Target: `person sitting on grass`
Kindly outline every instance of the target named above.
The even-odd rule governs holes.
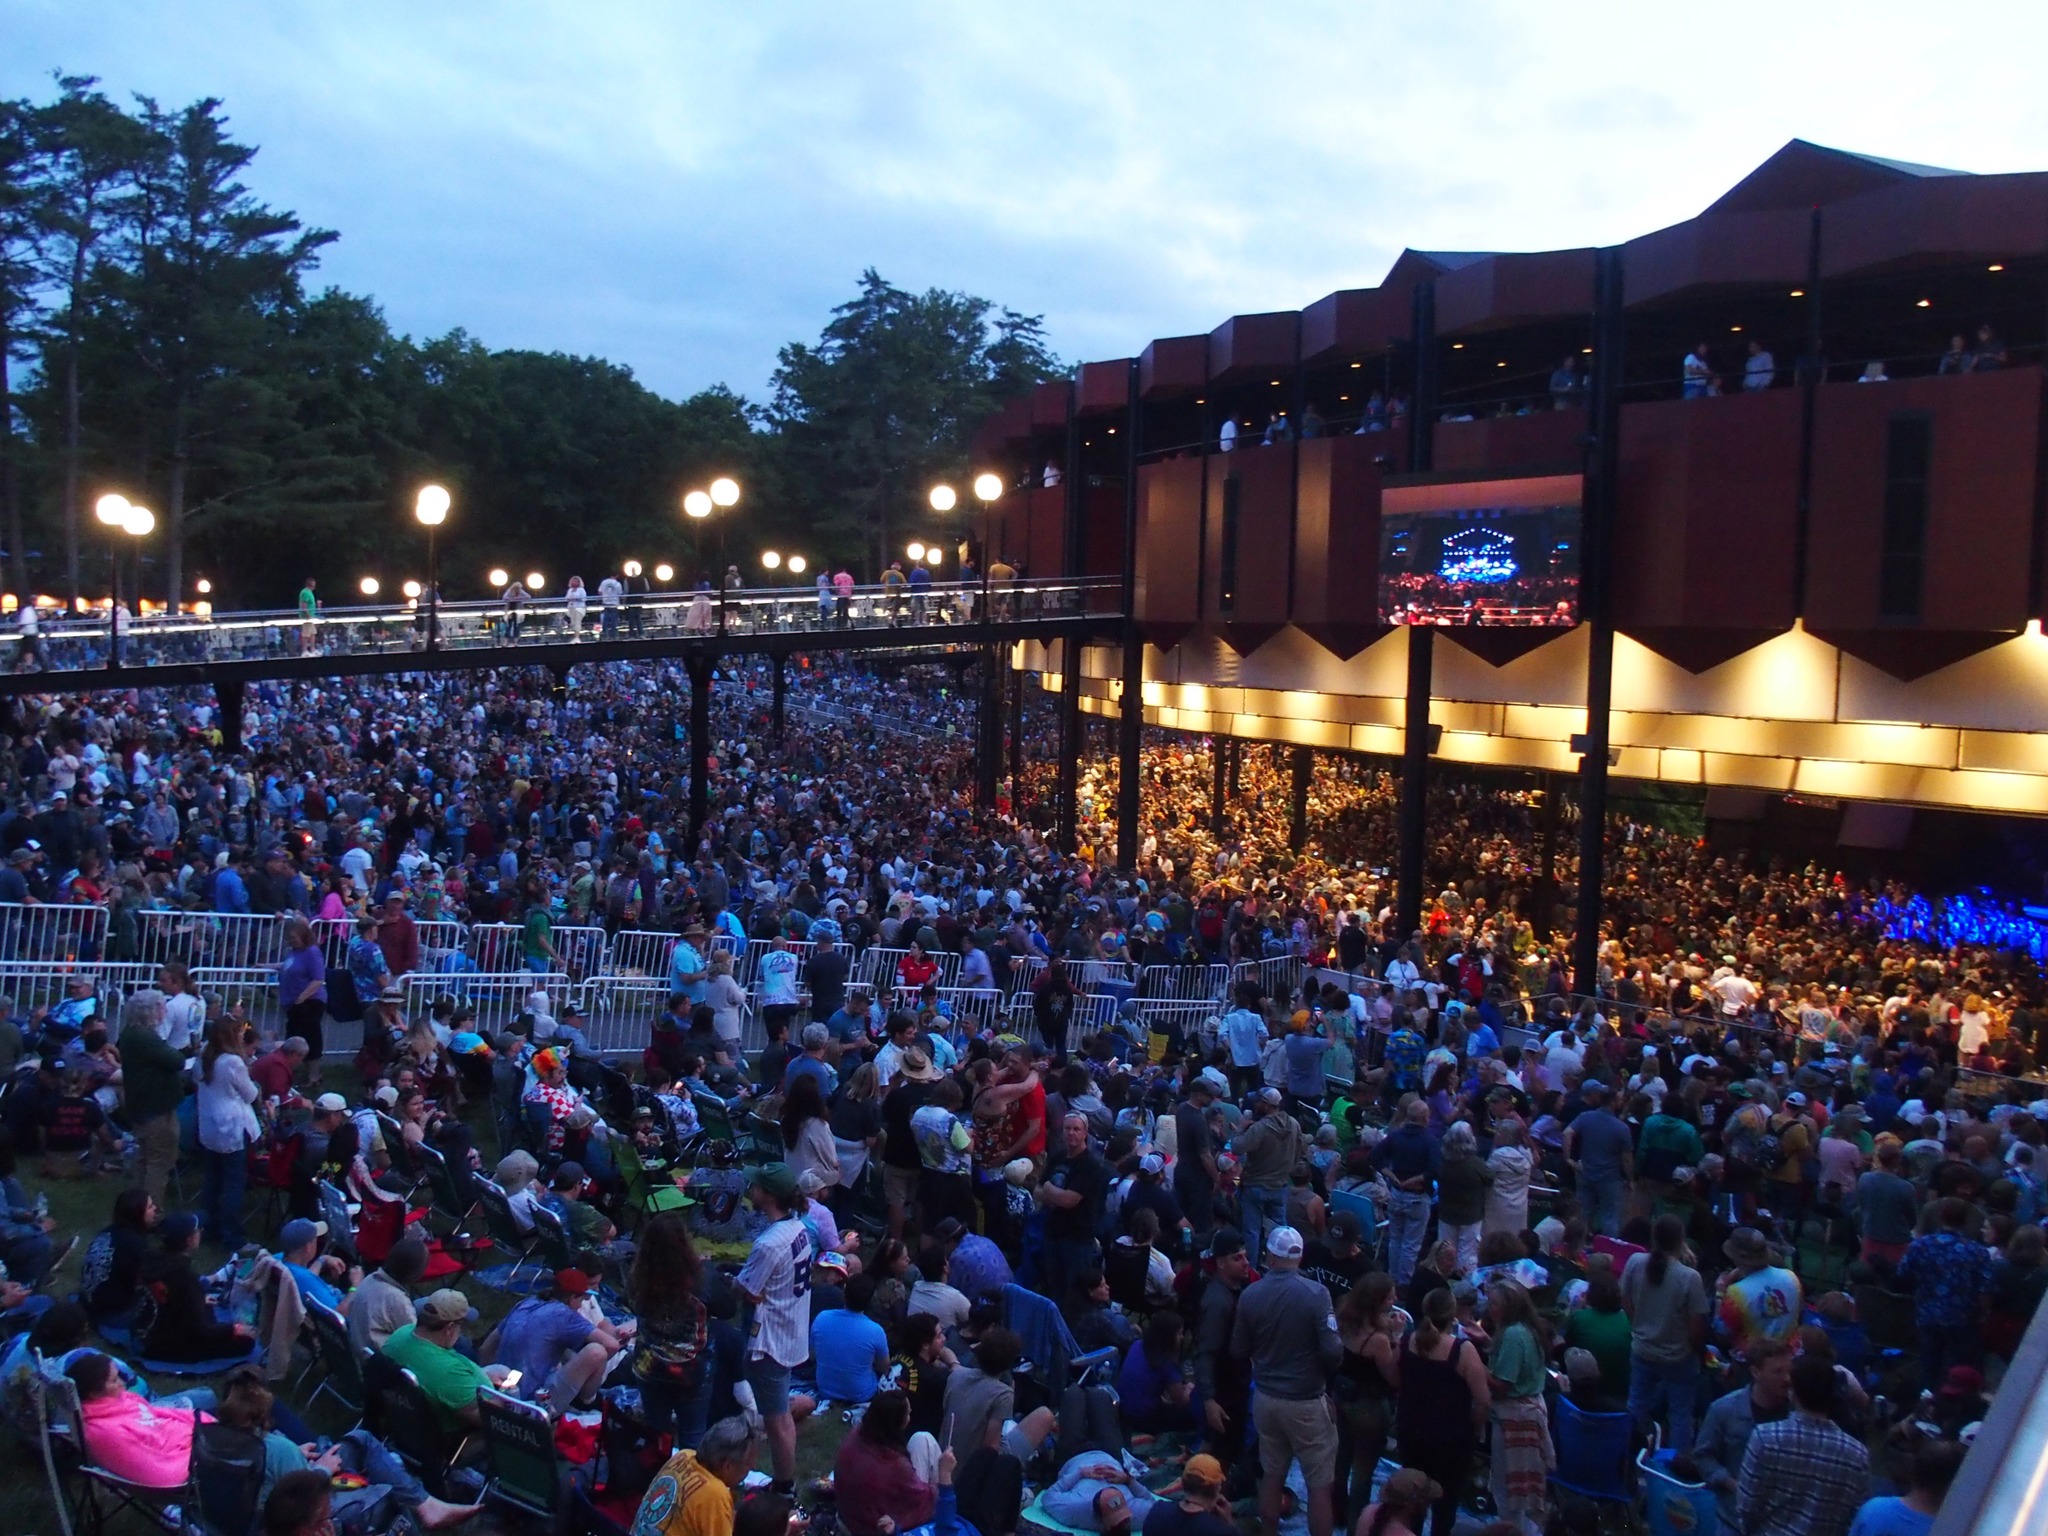
[[[892,1529],[907,1530],[930,1519],[936,1502],[932,1481],[940,1453],[934,1436],[911,1430],[912,1404],[904,1392],[892,1390],[875,1394],[855,1430],[843,1439],[833,1467],[838,1516],[849,1536],[879,1536]]]
[[[665,1463],[644,1494],[632,1528],[636,1536],[696,1536],[733,1530],[735,1521],[733,1491],[751,1471],[754,1458],[754,1439],[744,1416],[731,1416],[713,1423],[695,1449],[681,1449]],[[787,1528],[786,1508],[777,1531]]]
[[[154,1320],[139,1346],[145,1359],[184,1363],[246,1357],[254,1337],[244,1326],[220,1321],[191,1259],[200,1242],[199,1218],[189,1213],[178,1213],[164,1218],[158,1230],[162,1249],[145,1263],[142,1281],[158,1302]]]
[[[438,1530],[463,1522],[480,1512],[482,1504],[455,1505],[433,1497],[392,1450],[365,1429],[352,1430],[323,1451],[315,1442],[300,1443],[271,1424],[276,1399],[256,1368],[244,1366],[232,1371],[223,1383],[219,1420],[263,1441],[264,1475],[258,1498],[263,1502],[285,1477],[310,1470],[330,1478],[337,1473],[353,1473],[367,1480],[362,1488],[334,1490],[334,1515],[337,1528],[352,1533],[379,1533],[389,1530],[400,1515],[409,1514],[423,1529]]]
[[[859,1273],[845,1283],[843,1306],[819,1312],[812,1322],[811,1339],[819,1392],[828,1400],[845,1403],[866,1403],[875,1396],[881,1375],[888,1370],[889,1348],[886,1330],[869,1315],[875,1299],[876,1281],[872,1275]]]

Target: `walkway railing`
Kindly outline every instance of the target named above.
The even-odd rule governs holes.
[[[657,593],[607,609],[594,596],[575,605],[560,597],[510,604],[497,600],[441,604],[435,646],[446,651],[501,650],[588,640],[754,636],[900,629],[930,636],[988,618],[1023,625],[1115,612],[1121,596],[1118,578],[1022,580],[985,590],[978,584],[934,584],[917,592],[860,585],[844,596],[797,588],[744,589],[718,594]],[[245,662],[315,656],[353,657],[425,650],[428,642],[427,615],[410,605],[327,608],[309,621],[293,610],[155,616],[129,622],[120,637],[121,662],[130,667],[217,662]],[[40,668],[51,672],[87,671],[109,665],[115,647],[104,610],[72,619],[50,614],[40,626]],[[13,665],[28,665],[25,641],[12,648]]]

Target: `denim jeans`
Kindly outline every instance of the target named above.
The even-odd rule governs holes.
[[[1614,1237],[1620,1236],[1623,1200],[1625,1192],[1624,1182],[1618,1178],[1590,1178],[1581,1175],[1578,1185],[1578,1191],[1589,1232]]]
[[[202,1226],[212,1239],[231,1252],[238,1250],[244,1241],[243,1208],[247,1174],[247,1157],[241,1149],[227,1154],[206,1149],[204,1153],[204,1174],[200,1206]]]
[[[1270,1228],[1285,1225],[1286,1188],[1259,1188],[1243,1187],[1240,1192],[1240,1204],[1244,1227],[1243,1233],[1248,1261],[1256,1265],[1263,1250],[1263,1236]]]
[[[706,1430],[712,1386],[710,1364],[707,1358],[697,1387],[686,1388],[663,1381],[639,1381],[642,1417],[650,1432],[656,1435],[666,1432],[672,1435],[672,1450],[693,1449],[700,1443]]]
[[[1631,1354],[1628,1410],[1645,1436],[1663,1411],[1670,1431],[1663,1443],[1689,1454],[1693,1444],[1694,1418],[1701,1368],[1697,1355],[1679,1363],[1649,1361],[1639,1354]]]
[[[1431,1215],[1431,1198],[1425,1193],[1395,1190],[1390,1193],[1388,1212],[1388,1253],[1390,1270],[1398,1284],[1405,1285],[1416,1267]]]

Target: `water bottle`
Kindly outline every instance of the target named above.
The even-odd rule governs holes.
[[[50,1209],[47,1194],[39,1192],[37,1197],[35,1211],[38,1222],[49,1219]]]

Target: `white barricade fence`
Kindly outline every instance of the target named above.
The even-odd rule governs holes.
[[[607,975],[637,978],[667,977],[671,952],[681,937],[679,933],[627,928],[612,936],[604,969]]]
[[[1142,967],[1140,981],[1140,993],[1147,999],[1194,1002],[1220,1003],[1226,1000],[1231,984],[1231,967],[1219,964],[1189,965],[1156,964]]]
[[[1030,992],[1046,968],[1045,957],[1035,955],[1012,958],[1009,976],[1009,990],[1014,994],[1022,994],[1028,1007]],[[1002,973],[998,971],[998,982],[1003,980]]]
[[[559,1020],[567,1007],[576,1006],[590,1012],[594,982],[570,980],[560,973],[543,975],[522,971],[433,974],[416,972],[404,977],[405,1006],[409,1023],[429,1018],[434,1004],[443,997],[474,1010],[476,1030],[491,1039],[528,1009],[530,997],[537,989],[547,993],[550,1014]]]
[[[1070,981],[1078,991],[1093,991],[1108,983],[1130,985],[1135,982],[1134,970],[1127,962],[1097,960],[1067,961],[1067,969]]]
[[[950,987],[939,989],[939,1002],[950,1009],[954,1018],[975,1032],[999,1028],[1005,1018],[1004,995],[996,989]]]
[[[140,960],[155,963],[181,961],[192,967],[235,968],[278,964],[286,955],[286,917],[274,914],[239,914],[214,912],[146,910],[135,913]]]
[[[602,978],[594,985],[590,1019],[584,1034],[592,1047],[605,1054],[638,1052],[648,1045],[655,1019],[665,1012],[670,995],[665,966],[659,978],[615,975]]]
[[[1232,968],[1232,987],[1244,980],[1255,980],[1267,996],[1283,998],[1295,990],[1310,968],[1304,958],[1296,956],[1280,956],[1255,961],[1241,962]]]
[[[873,946],[863,953],[854,969],[853,981],[874,987],[878,993],[895,991],[899,986],[899,964],[911,952],[906,948],[889,948]],[[934,981],[942,988],[958,985],[961,962],[959,953],[941,950],[929,950],[926,956],[938,966]]]
[[[469,929],[460,921],[449,919],[414,919],[421,951],[421,969],[433,969],[447,953],[465,951]],[[315,942],[329,968],[345,967],[348,947],[357,934],[357,921],[353,918],[317,920],[312,924]]]
[[[272,966],[247,967],[200,967],[189,974],[194,991],[206,1002],[208,1019],[238,1006],[267,1044],[282,1037],[285,1011],[277,987],[277,970]],[[323,1031],[331,1055],[334,1043],[331,1026]]]
[[[28,1014],[39,1006],[52,1010],[67,998],[69,981],[76,976],[89,976],[111,1035],[117,1031],[119,1000],[131,992],[155,986],[156,966],[140,962],[110,963],[10,958],[0,963],[0,995],[12,999],[17,1013]]]
[[[62,961],[69,959],[96,959],[104,953],[108,926],[108,910],[99,906],[14,903],[0,903],[0,956],[9,960]]]

